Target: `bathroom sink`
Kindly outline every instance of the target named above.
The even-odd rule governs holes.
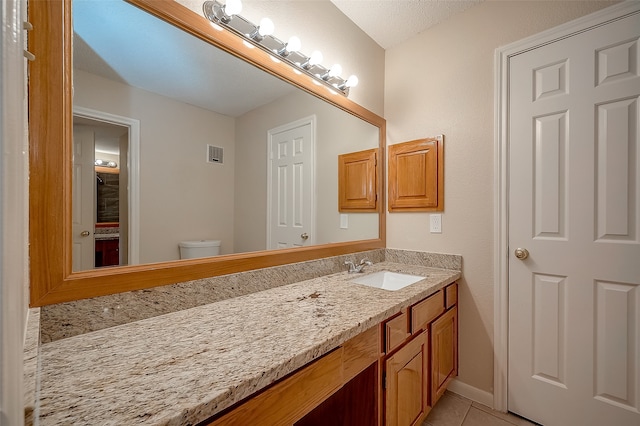
[[[382,271],[351,279],[350,281],[355,283],[383,289],[391,291],[396,291],[425,278],[424,276],[418,276],[393,272],[387,271]]]

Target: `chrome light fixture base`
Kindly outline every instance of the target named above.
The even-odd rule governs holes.
[[[346,82],[350,79],[344,79],[338,75],[330,75],[330,69],[316,63],[312,65],[311,56],[307,56],[299,51],[287,49],[291,41],[285,42],[272,35],[259,35],[259,26],[255,24],[238,14],[228,15],[225,10],[225,6],[216,0],[208,0],[203,3],[203,14],[209,21],[238,35],[246,42],[267,52],[275,58],[291,65],[296,71],[309,76],[319,83],[336,92],[345,96],[349,95],[350,85]]]

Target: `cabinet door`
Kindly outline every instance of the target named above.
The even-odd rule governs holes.
[[[457,375],[457,307],[453,307],[439,318],[432,323],[431,329],[432,335],[431,334],[432,360],[431,358],[432,376],[431,380],[432,386],[432,399],[431,404],[435,405],[436,401],[444,394],[447,385],[450,379]]]
[[[377,211],[377,156],[378,148],[368,150],[338,155],[338,194],[339,192],[338,208],[339,212],[373,212]]]
[[[386,364],[385,417],[387,426],[400,426],[419,425],[429,411],[428,403],[429,399],[428,372],[428,345],[429,339],[428,331],[424,331],[412,340],[396,353],[387,359]]]

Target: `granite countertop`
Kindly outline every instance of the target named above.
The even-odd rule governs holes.
[[[38,375],[38,399],[35,406],[37,421],[42,425],[81,424],[119,425],[124,424],[173,425],[194,424],[206,419],[310,362],[392,315],[460,278],[460,271],[386,262],[367,267],[365,273],[385,270],[427,276],[424,280],[393,292],[345,282],[356,276],[343,272],[259,292],[44,344],[40,347]]]
[[[96,233],[95,235],[94,233],[94,238],[96,241],[101,240],[118,240],[119,238],[119,233],[105,233],[99,234],[101,233]]]

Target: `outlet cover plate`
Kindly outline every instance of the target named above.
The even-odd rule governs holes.
[[[433,233],[442,233],[442,215],[440,214],[431,214],[430,217],[430,232]]]

